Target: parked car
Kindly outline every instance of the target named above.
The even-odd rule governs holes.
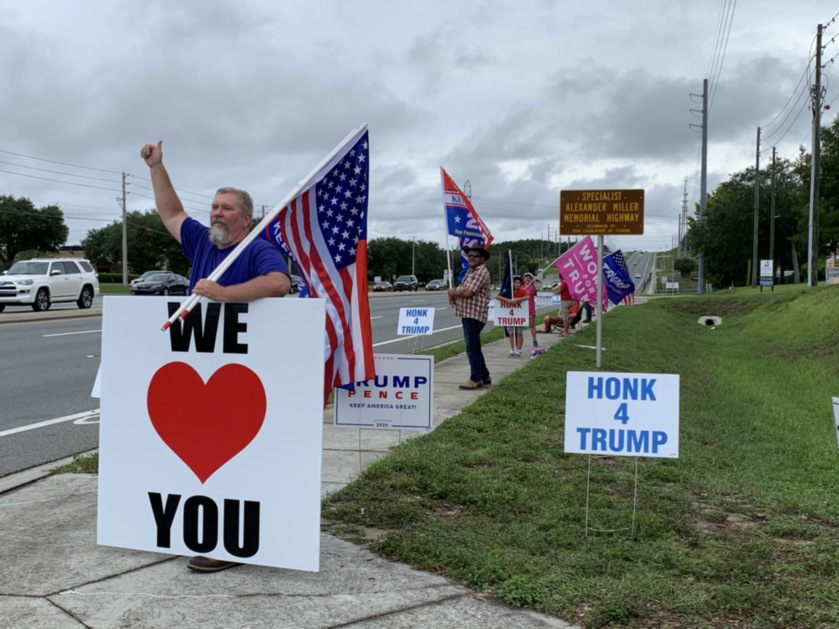
[[[393,285],[393,291],[418,291],[419,285],[416,276],[412,275],[404,275],[398,277]]]
[[[440,279],[435,279],[428,282],[425,287],[425,291],[433,291],[446,290],[447,286],[444,280]]]
[[[156,274],[167,273],[172,273],[171,271],[159,270],[152,270],[144,272],[140,277],[133,279],[130,283],[131,287],[133,287],[138,283],[145,280],[151,276]]]
[[[381,281],[375,283],[373,287],[373,292],[390,292],[394,289],[390,282],[385,281]]]
[[[0,313],[4,310],[7,304],[28,304],[36,311],[44,311],[49,309],[52,303],[67,302],[76,302],[79,308],[85,309],[91,307],[94,299],[100,292],[98,276],[88,260],[69,258],[56,258],[52,259],[35,259],[17,262],[0,277]]]
[[[151,275],[131,287],[131,295],[186,295],[189,287],[189,281],[180,275],[169,272],[164,272]]]

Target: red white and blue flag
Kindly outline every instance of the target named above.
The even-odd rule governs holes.
[[[373,379],[375,374],[367,285],[367,252],[366,248],[369,168],[369,152],[368,133],[365,127],[320,171],[313,177],[308,187],[277,214],[260,235],[278,247],[293,260],[308,289],[309,296],[326,299],[325,401],[333,387],[351,387],[357,382]]]
[[[623,255],[621,250],[618,250],[613,253],[605,257],[603,263],[603,277],[609,300],[616,305],[622,302],[626,305],[630,305],[634,300],[635,285],[631,278]]]
[[[480,246],[487,249],[491,245],[493,238],[488,228],[475,209],[470,200],[460,189],[446,171],[441,167],[441,177],[443,193],[443,203],[445,208],[448,234],[457,237],[461,260],[461,270],[458,277],[461,281],[469,267],[467,259],[463,253],[463,246]]]

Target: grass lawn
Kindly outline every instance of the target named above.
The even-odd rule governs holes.
[[[593,351],[563,342],[520,369],[433,432],[404,443],[367,470],[359,480],[326,500],[323,513],[326,530],[366,545],[381,555],[441,574],[512,605],[533,608],[586,627],[839,627],[839,454],[830,397],[839,395],[839,288],[776,287],[775,293],[744,289],[704,296],[654,300],[643,306],[616,309],[603,320],[603,371],[681,374],[679,459],[573,456],[562,452],[566,370],[595,370]],[[720,315],[724,324],[713,329],[696,323],[701,315]],[[610,532],[585,532],[587,477],[590,469],[589,528]],[[578,344],[594,343],[593,325],[574,338]],[[637,508],[631,535],[635,463],[638,470]]]
[[[102,295],[130,295],[130,285],[124,285],[120,283],[100,283],[100,291]]]

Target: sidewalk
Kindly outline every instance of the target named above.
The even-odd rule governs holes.
[[[393,629],[430,628],[479,629],[510,628],[568,628],[573,626],[552,617],[499,605],[440,576],[411,569],[405,565],[383,560],[362,548],[326,534],[321,534],[321,568],[318,574],[247,565],[214,574],[194,574],[185,568],[185,558],[96,545],[97,476],[76,474],[48,475],[56,463],[0,479],[0,528],[4,533],[0,551],[0,628],[105,629],[120,627],[230,628],[235,627]],[[331,407],[324,412],[322,496],[351,483],[368,464],[382,457],[401,440],[419,433],[334,428]],[[457,386],[468,379],[468,365],[464,354],[435,365],[434,423],[436,427],[487,391],[460,391]],[[494,384],[529,361],[529,347],[520,359],[508,358],[509,343],[505,339],[483,346]],[[557,334],[539,334],[539,342],[545,349],[563,340]]]

